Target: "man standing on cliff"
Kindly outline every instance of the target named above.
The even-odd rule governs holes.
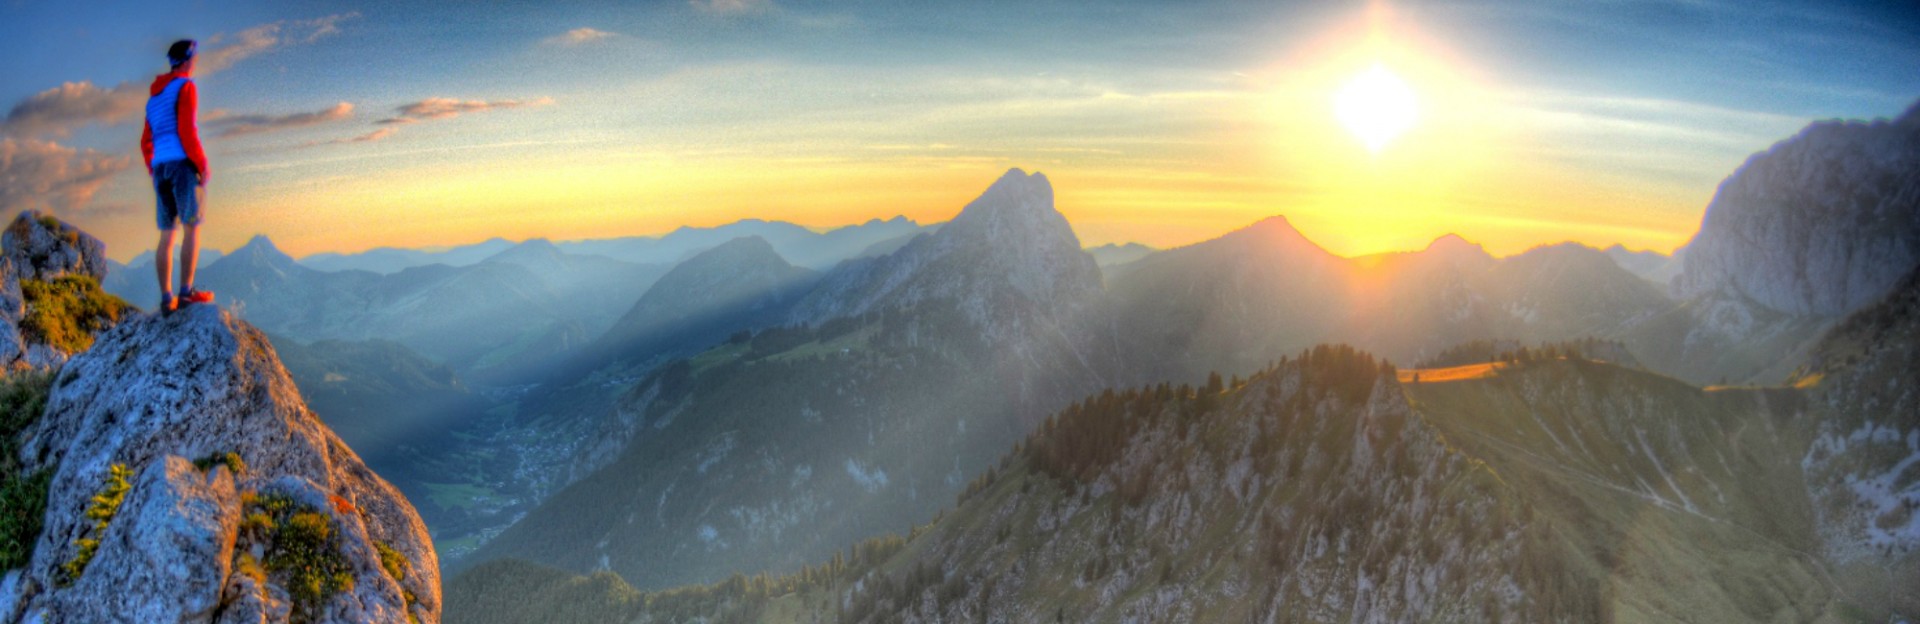
[[[210,174],[197,129],[197,91],[191,77],[197,44],[194,40],[180,40],[171,45],[167,53],[172,71],[156,77],[151,86],[141,144],[143,156],[152,177],[157,197],[157,216],[160,236],[155,259],[161,294],[160,311],[169,312],[184,304],[207,303],[213,300],[213,293],[193,289],[198,250],[197,234],[205,185]],[[180,290],[177,298],[171,286],[173,234],[176,222],[186,228],[180,256]]]

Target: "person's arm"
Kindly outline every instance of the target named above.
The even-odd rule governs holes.
[[[178,99],[177,123],[179,136],[185,152],[198,171],[201,185],[205,185],[211,175],[197,129],[197,89],[192,81],[187,81],[181,88]]]
[[[154,141],[151,126],[143,121],[143,131],[140,143],[141,150],[146,167],[150,176],[152,173],[152,161]]]

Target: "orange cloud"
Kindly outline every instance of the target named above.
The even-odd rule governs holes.
[[[80,150],[50,141],[6,138],[0,140],[0,210],[8,214],[27,209],[40,208],[62,211],[74,211],[83,208],[111,177],[130,168],[134,161],[131,155],[112,155],[89,149]]]
[[[383,124],[401,124],[427,120],[449,119],[465,113],[474,113],[497,109],[552,105],[555,101],[548,96],[532,100],[460,100],[453,98],[434,97],[398,107],[398,116],[377,122]]]
[[[141,110],[147,97],[146,88],[128,81],[109,89],[103,89],[87,81],[69,82],[33,95],[15,105],[0,124],[0,131],[13,136],[45,136],[62,137],[70,135],[72,131],[91,123],[107,125],[124,122]]]

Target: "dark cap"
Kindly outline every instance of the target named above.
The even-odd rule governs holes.
[[[172,66],[178,66],[192,59],[197,51],[197,41],[190,39],[184,39],[175,42],[168,49],[167,56]]]

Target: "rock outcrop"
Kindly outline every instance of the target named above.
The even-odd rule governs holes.
[[[29,210],[19,214],[0,237],[7,262],[12,265],[15,279],[51,280],[63,275],[83,275],[99,279],[108,271],[104,244],[96,238],[73,226],[41,212]]]
[[[438,562],[426,528],[405,497],[374,473],[307,408],[263,333],[215,306],[191,306],[173,314],[143,314],[97,336],[92,348],[70,359],[53,382],[45,413],[28,433],[21,460],[30,470],[51,470],[45,527],[29,565],[0,590],[0,622],[438,622],[440,606]]]
[[[108,271],[104,243],[73,226],[34,209],[19,213],[0,235],[0,370],[50,367],[66,360],[71,355],[70,346],[53,343],[21,328],[29,313],[28,294],[23,288],[24,279],[47,283],[69,276],[87,277],[97,285]]]

